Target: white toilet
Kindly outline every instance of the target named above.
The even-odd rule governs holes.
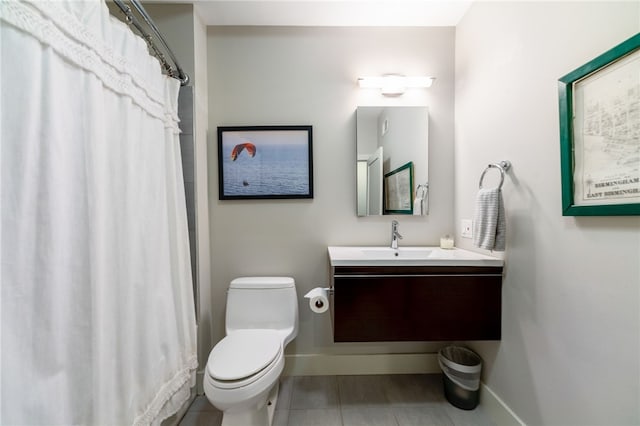
[[[204,390],[209,401],[223,412],[222,426],[271,426],[278,393],[279,377],[284,367],[284,347],[296,337],[298,328],[298,305],[294,279],[289,277],[241,277],[233,280],[228,288],[226,314],[226,336],[214,347],[209,356],[204,377]]]

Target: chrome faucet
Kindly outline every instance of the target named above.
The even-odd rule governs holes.
[[[392,225],[391,236],[391,248],[393,249],[397,249],[398,247],[398,239],[402,239],[403,237],[398,233],[399,222],[395,220],[393,220],[391,224]]]

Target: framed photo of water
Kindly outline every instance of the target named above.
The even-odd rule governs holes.
[[[219,200],[248,199],[282,199],[313,198],[312,135],[312,125],[298,125],[294,126],[218,126],[218,158]]]

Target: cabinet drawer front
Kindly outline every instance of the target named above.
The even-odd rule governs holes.
[[[417,273],[402,275],[368,274],[334,275],[333,313],[334,341],[339,342],[390,341],[484,340],[500,340],[501,320],[501,274],[454,274],[450,275],[430,274],[424,271]]]

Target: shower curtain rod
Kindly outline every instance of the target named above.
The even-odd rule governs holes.
[[[146,24],[156,36],[168,54],[175,67],[175,70],[168,61],[164,54],[155,43],[152,36],[144,29],[140,22],[135,16],[130,6],[127,5],[124,0],[113,0],[116,5],[120,8],[125,15],[125,19],[128,24],[134,26],[139,32],[145,40],[155,56],[156,56],[169,76],[179,80],[182,86],[188,85],[189,77],[180,66],[172,51],[163,37],[155,24],[142,5],[138,0],[129,0],[138,13],[142,18]]]

